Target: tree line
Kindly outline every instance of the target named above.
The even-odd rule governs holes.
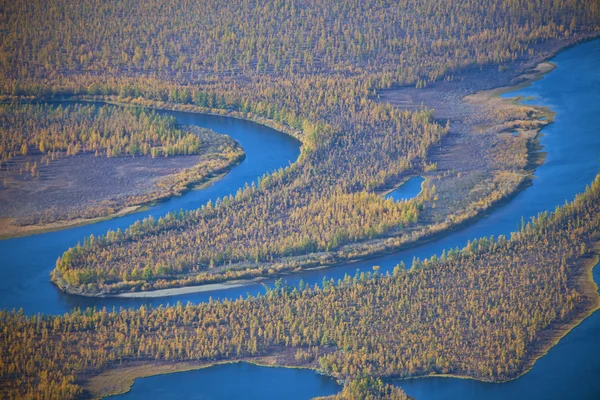
[[[115,157],[120,156],[166,156],[198,154],[202,146],[199,136],[179,128],[174,117],[161,115],[155,112],[133,107],[100,106],[75,104],[71,105],[33,104],[1,104],[0,109],[0,161],[5,164],[15,156],[42,155],[47,159],[54,159],[60,156],[73,156],[83,153],[93,153],[97,156]]]

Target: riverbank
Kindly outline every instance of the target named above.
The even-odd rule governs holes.
[[[286,134],[303,143],[304,136],[302,131],[276,121],[248,113],[231,110],[204,107],[193,104],[184,104],[165,101],[148,100],[141,97],[122,97],[114,95],[74,95],[55,96],[48,97],[40,96],[18,96],[0,95],[0,102],[20,101],[39,102],[77,102],[100,103],[115,105],[119,106],[132,105],[163,111],[174,111],[217,116],[225,117],[254,122]]]
[[[245,286],[260,280],[261,279],[254,279],[252,280],[237,280],[227,281],[223,283],[216,283],[197,286],[173,287],[175,288],[162,289],[146,292],[139,292],[119,293],[110,297],[125,298],[156,298],[193,293],[197,293],[222,290]]]
[[[92,376],[82,381],[85,398],[98,399],[123,394],[130,391],[136,379],[168,374],[192,371],[220,365],[240,363],[242,362],[264,367],[318,370],[317,362],[305,363],[298,363],[294,361],[294,354],[289,348],[271,355],[243,358],[239,359],[208,362],[195,362],[191,361],[177,362],[133,363],[132,365],[108,369],[97,375]],[[288,360],[290,363],[282,363],[282,360]]]
[[[0,218],[0,240],[8,239],[49,232],[81,226],[135,213],[140,211],[148,205],[141,205],[139,206],[131,206],[120,210],[113,214],[104,217],[92,218],[77,218],[70,220],[62,220],[47,224],[31,225],[20,225],[15,223],[14,219],[6,218]]]

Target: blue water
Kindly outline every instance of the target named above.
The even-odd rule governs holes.
[[[424,177],[419,176],[409,178],[404,184],[403,184],[396,189],[384,197],[390,198],[396,201],[410,200],[415,197],[420,193],[422,189],[422,185],[424,181]]]
[[[131,391],[118,397],[119,400],[135,400],[180,398],[193,400],[228,399],[269,399],[306,400],[314,397],[331,395],[337,393],[341,388],[333,378],[317,374],[310,370],[261,367],[246,363],[234,363],[214,366],[205,369],[151,377],[136,380]]]

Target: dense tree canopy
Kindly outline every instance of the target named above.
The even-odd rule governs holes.
[[[200,138],[192,133],[178,128],[174,117],[164,116],[138,108],[128,108],[108,106],[58,105],[9,104],[0,106],[0,147],[1,161],[6,162],[16,155],[41,154],[52,158],[63,155],[71,156],[87,152],[110,157],[122,155],[134,156],[138,155],[167,156],[197,154],[202,146]]]
[[[6,1],[2,3],[2,25],[6,33],[0,43],[1,57],[0,72],[5,76],[22,82],[47,77],[51,79],[67,70],[71,73],[87,73],[95,75],[146,74],[174,77],[187,81],[204,79],[208,76],[277,76],[349,73],[389,73],[392,80],[427,81],[435,80],[455,68],[473,63],[503,62],[512,60],[530,48],[530,43],[540,39],[572,34],[584,27],[596,26],[600,10],[597,1],[539,0],[534,4],[524,0],[498,1],[370,0],[366,1],[266,0],[221,2],[214,0],[200,2],[151,0],[147,1],[88,0],[77,2],[62,0],[40,1]]]

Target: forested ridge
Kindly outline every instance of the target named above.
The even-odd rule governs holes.
[[[1,16],[4,36],[0,40],[1,91],[7,98],[81,96],[111,97],[123,102],[149,102],[161,108],[168,104],[198,106],[200,110],[270,120],[303,139],[302,155],[294,165],[264,178],[257,187],[244,190],[237,197],[164,221],[159,229],[149,222],[130,228],[135,234],[115,233],[63,256],[55,273],[64,288],[100,293],[108,283],[111,288],[158,287],[166,281],[205,273],[196,283],[213,279],[212,268],[219,268],[220,279],[241,275],[227,265],[251,261],[268,262],[289,255],[336,249],[341,245],[391,235],[402,236],[416,215],[409,205],[393,205],[372,195],[375,191],[398,184],[407,174],[423,171],[428,152],[441,141],[449,126],[432,121],[430,110],[404,112],[372,101],[377,89],[409,85],[423,87],[438,79],[453,79],[462,69],[495,63],[505,70],[516,59],[536,56],[536,46],[546,40],[577,40],[599,30],[600,11],[596,0],[483,1],[441,2],[432,0],[408,1],[286,1],[220,2],[108,1],[86,0],[78,3],[56,1],[4,1]],[[152,279],[138,279],[140,269],[151,269],[145,276]],[[309,225],[317,221],[316,226],[328,226],[322,233]],[[267,273],[256,266],[251,273]],[[338,212],[333,205],[339,200],[342,205]]]
[[[86,152],[109,157],[124,155],[131,156],[168,156],[197,154],[202,145],[199,137],[190,132],[179,129],[174,117],[160,115],[155,112],[132,107],[99,106],[74,104],[70,105],[2,104],[0,108],[0,161],[5,163],[16,155],[41,154],[51,159],[64,155],[71,156]]]
[[[202,362],[243,359],[261,355],[275,355],[286,349],[296,352],[292,364],[307,365],[339,378],[348,379],[366,377],[406,377],[437,373],[457,374],[495,382],[519,376],[550,345],[562,326],[576,323],[598,306],[597,288],[589,280],[593,247],[600,239],[600,175],[590,187],[572,202],[527,222],[509,239],[502,236],[476,239],[461,250],[453,249],[426,260],[415,260],[409,271],[401,264],[390,274],[380,275],[376,266],[373,272],[349,275],[337,282],[325,279],[321,285],[290,287],[280,281],[264,295],[243,299],[155,308],[74,311],[62,316],[26,316],[21,312],[0,312],[0,366],[2,395],[7,398],[72,398],[82,395],[80,383],[104,370],[135,362],[169,362],[187,360]],[[365,389],[360,381],[347,387],[348,392]]]

